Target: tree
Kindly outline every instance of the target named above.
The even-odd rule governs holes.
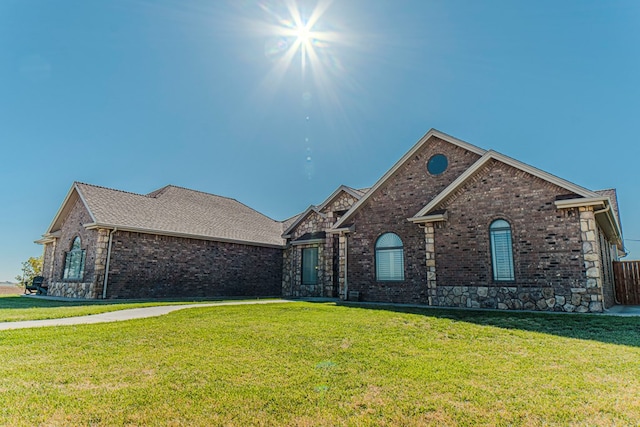
[[[31,283],[34,277],[42,275],[43,259],[42,255],[38,257],[31,257],[26,261],[22,263],[22,268],[23,276],[16,276],[16,280],[24,283]]]

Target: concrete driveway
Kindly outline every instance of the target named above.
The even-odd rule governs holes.
[[[275,299],[271,300],[229,301],[222,302],[195,304],[171,305],[147,307],[121,310],[98,314],[65,318],[8,322],[0,322],[0,330],[6,330],[52,326],[61,326],[85,324],[90,324],[120,321],[160,316],[174,311],[191,308],[218,306],[233,305],[267,304],[280,303],[286,303],[292,301],[280,299]]]

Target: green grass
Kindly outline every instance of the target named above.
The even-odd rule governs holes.
[[[212,302],[212,300],[182,300],[124,301],[120,300],[72,301],[60,301],[12,296],[0,296],[0,322],[30,320],[52,319],[90,315],[126,309],[152,306],[184,304],[204,302]]]
[[[403,309],[361,308],[329,304],[291,303],[283,304],[202,308],[179,311],[162,317],[107,324],[7,331],[0,333],[0,425],[30,426],[103,425],[237,426],[258,425],[324,426],[489,425],[599,425],[640,425],[640,319],[597,316]]]

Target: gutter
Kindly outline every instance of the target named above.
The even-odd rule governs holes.
[[[102,299],[106,299],[108,280],[109,274],[110,260],[112,245],[112,238],[113,234],[117,231],[117,227],[110,231],[109,236],[107,256],[105,268],[105,274],[104,278],[103,285]]]

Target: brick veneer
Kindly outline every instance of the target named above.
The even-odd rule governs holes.
[[[359,291],[361,300],[376,301],[414,303],[428,303],[425,243],[425,233],[420,227],[407,221],[476,161],[481,156],[434,137],[399,168],[394,175],[367,200],[354,217],[355,231],[349,236],[347,270],[349,291]],[[378,237],[385,232],[394,232],[403,240],[404,249],[405,280],[401,282],[377,282],[375,275],[375,243]],[[426,164],[431,156],[439,153],[445,154],[449,162],[448,168],[444,173],[434,176],[429,174],[426,169]]]
[[[557,209],[554,203],[556,197],[567,195],[567,190],[498,161],[492,161],[439,208],[445,208],[449,219],[435,224],[435,258],[437,282],[437,294],[433,305],[451,306],[567,311],[601,311],[601,300],[597,299],[598,290],[587,282],[581,237],[581,216],[577,208]],[[495,282],[492,274],[489,226],[495,219],[506,219],[511,225],[515,280],[511,282]]]
[[[118,231],[114,233],[107,294],[108,298],[204,297],[225,296],[274,296],[281,295],[282,262],[282,249],[261,247],[247,245]]]
[[[282,249],[137,233],[118,231],[114,233],[106,298],[202,297],[223,296],[276,296],[281,294],[282,276]],[[77,298],[101,298],[107,257],[109,229],[85,229],[84,224],[93,222],[82,203],[77,201],[61,227],[60,237],[45,246],[45,263],[43,268],[50,295]],[[62,277],[66,253],[77,235],[81,238],[82,248],[86,250],[85,269],[82,281],[64,281]]]

